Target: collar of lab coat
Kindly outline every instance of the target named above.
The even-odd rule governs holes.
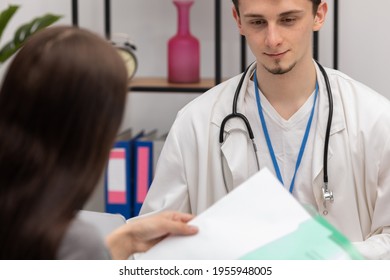
[[[243,121],[238,118],[233,118],[228,121],[225,126],[225,140],[221,147],[222,154],[231,173],[228,177],[228,189],[231,189],[244,181],[248,178],[248,174],[253,174],[252,170],[257,168],[253,151],[248,151],[248,149],[252,149],[251,142],[247,133],[247,129]],[[315,62],[313,61],[315,65],[317,74],[317,79],[319,86],[319,93],[323,101],[319,103],[319,108],[317,125],[318,125],[317,133],[314,140],[312,173],[313,185],[318,191],[318,186],[322,186],[322,178],[323,164],[323,158],[325,135],[328,117],[329,107],[328,97],[324,78]],[[345,128],[345,121],[339,90],[336,84],[329,77],[332,90],[333,104],[333,113],[328,152],[328,161],[333,156],[332,143],[332,136]],[[223,88],[219,94],[229,94],[229,98],[220,98],[217,105],[218,108],[213,115],[212,122],[219,127],[222,121],[227,115],[232,113],[232,106],[235,90],[241,75],[238,75],[231,80],[226,87]],[[238,99],[237,111],[242,114],[246,115],[245,107],[243,106],[244,98],[250,77],[256,66],[255,62],[250,68],[243,82]],[[321,199],[318,192],[315,192],[315,196],[318,202]],[[253,155],[253,160],[248,158],[248,155]],[[246,134],[248,136],[243,138]]]
[[[228,81],[227,82],[227,86],[222,89],[219,94],[222,95],[228,96],[228,98],[219,98],[216,105],[218,108],[213,115],[212,120],[213,123],[220,127],[223,120],[226,116],[232,113],[234,94],[242,74],[240,74]],[[237,111],[245,116],[246,116],[246,109],[243,105],[248,83],[253,72],[256,67],[256,63],[254,63],[249,67],[248,73],[244,79],[238,98],[237,107]],[[229,134],[229,131],[234,130],[242,130],[247,134],[247,129],[244,123],[241,119],[237,118],[232,118],[226,123],[224,131]],[[225,136],[226,140],[230,138]]]

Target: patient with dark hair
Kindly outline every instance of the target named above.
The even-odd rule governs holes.
[[[4,79],[0,94],[0,259],[127,259],[132,253],[145,251],[169,234],[191,235],[196,233],[197,229],[187,224],[193,215],[176,212],[166,212],[134,220],[116,230],[104,240],[92,226],[75,217],[92,193],[106,165],[109,153],[121,123],[127,90],[127,78],[125,66],[114,48],[101,37],[83,29],[62,26],[45,29],[32,36],[13,60]]]

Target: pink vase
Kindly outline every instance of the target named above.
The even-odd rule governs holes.
[[[200,81],[200,48],[198,39],[191,35],[190,30],[190,8],[194,2],[194,0],[173,0],[173,2],[177,8],[178,14],[178,25],[177,34],[168,41],[168,81],[172,83],[195,83]]]

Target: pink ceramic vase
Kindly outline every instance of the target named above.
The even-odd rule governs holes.
[[[195,83],[200,81],[200,53],[199,40],[190,34],[190,9],[195,0],[173,0],[178,12],[178,25],[177,34],[168,41],[168,81],[172,83]]]

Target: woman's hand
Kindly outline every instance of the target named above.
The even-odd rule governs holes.
[[[145,252],[168,235],[170,234],[181,235],[192,235],[198,232],[198,229],[194,226],[188,225],[187,222],[191,220],[194,216],[190,214],[183,213],[172,211],[167,211],[156,214],[138,218],[128,221],[127,224],[120,227],[109,235],[106,239],[106,243],[111,253],[113,259],[126,259],[131,255],[137,252]]]

